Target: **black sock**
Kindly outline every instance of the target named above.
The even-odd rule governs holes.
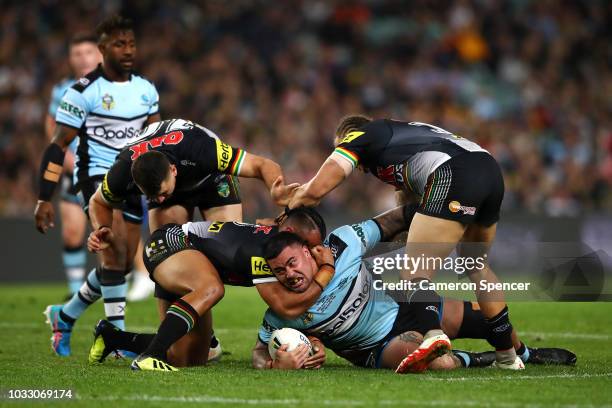
[[[513,345],[511,336],[513,328],[509,320],[508,306],[505,306],[503,310],[498,314],[492,318],[485,320],[488,327],[488,332],[487,341],[498,351],[512,349]]]
[[[65,322],[74,325],[75,321],[77,320],[69,316],[61,310],[60,309],[59,315],[60,319]],[[69,329],[68,331],[70,331]]]
[[[164,320],[161,324],[155,336],[144,353],[151,356],[164,360],[166,359],[166,352],[171,345],[190,331],[194,326],[199,316],[195,309],[182,299],[178,299],[169,307]]]
[[[110,330],[105,330],[102,334],[105,343],[108,348],[115,350],[124,350],[133,352],[139,354],[145,351],[152,341],[156,334],[143,334],[123,331],[113,326],[108,329]]]
[[[418,288],[410,294],[408,301],[413,312],[418,326],[417,330],[424,335],[429,331],[434,329],[441,330],[440,321],[439,310],[441,299],[439,295],[434,290],[428,289],[422,289]],[[425,287],[431,282],[428,280],[419,280],[418,285]]]
[[[210,348],[214,348],[218,346],[219,342],[214,333],[213,331],[210,344]]]

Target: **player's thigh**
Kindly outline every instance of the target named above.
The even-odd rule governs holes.
[[[62,224],[62,233],[63,241],[67,246],[74,247],[82,245],[84,239],[87,222],[86,216],[81,206],[78,204],[63,200],[61,200],[59,205]]]
[[[463,321],[464,308],[463,301],[448,298],[444,298],[443,302],[443,312],[441,324],[442,329],[451,339],[457,337]]]
[[[141,240],[141,224],[129,222],[125,221],[126,233],[126,269],[131,269],[136,254]]]
[[[231,204],[217,207],[208,208],[200,211],[204,220],[219,221],[233,221],[242,222],[242,204]]]
[[[390,340],[382,351],[380,358],[380,362],[379,366],[382,368],[395,369],[403,359],[417,349],[423,340],[423,336],[419,333],[415,331],[407,331],[395,337]]]
[[[414,217],[410,226],[407,239],[406,253],[410,257],[419,258],[423,257],[443,260],[452,252],[464,234],[465,226],[459,222],[418,213]],[[430,277],[435,271],[436,262],[428,262],[420,266],[419,270],[411,271],[411,278],[424,277]]]
[[[196,292],[202,296],[196,296],[190,300],[191,305],[197,310],[204,301],[206,296],[211,296],[220,299],[224,293],[224,289],[223,284],[215,267],[202,253],[194,249],[186,249],[172,255],[156,266],[153,272],[153,277],[157,283],[166,290],[176,294],[182,296]]]
[[[193,209],[178,204],[166,207],[157,207],[149,209],[149,226],[151,233],[162,226],[162,225],[170,223],[183,224],[191,220],[193,212]]]

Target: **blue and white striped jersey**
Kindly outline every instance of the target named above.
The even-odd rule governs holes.
[[[97,69],[80,79],[66,91],[57,109],[56,122],[79,130],[78,136],[77,159],[75,165],[75,183],[81,182],[91,177],[105,174],[114,162],[117,155],[124,147],[140,139],[140,131],[149,116],[156,114],[159,109],[159,98],[155,85],[140,76],[132,74],[128,82],[112,82],[106,78],[100,64]]]
[[[324,244],[330,247],[334,256],[336,271],[333,278],[312,307],[305,313],[293,320],[285,320],[274,314],[269,308],[266,312],[259,333],[259,340],[267,344],[273,331],[280,328],[290,327],[321,339],[326,346],[336,351],[366,349],[380,341],[391,331],[399,309],[399,305],[383,292],[373,290],[372,277],[363,264],[361,257],[381,239],[379,227],[374,221],[370,220],[357,224],[343,226],[331,232]]]

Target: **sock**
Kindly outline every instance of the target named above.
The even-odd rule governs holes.
[[[67,279],[70,292],[73,295],[78,292],[85,278],[85,266],[87,259],[87,255],[84,246],[72,247],[65,246],[63,252],[62,256],[65,273]]]
[[[497,315],[489,319],[490,318],[485,319],[488,329],[487,341],[498,351],[509,350],[511,348],[514,353],[514,349],[511,336],[513,328],[509,320],[508,306],[505,306]]]
[[[419,333],[424,335],[431,330],[441,330],[440,321],[439,310],[441,299],[439,295],[434,290],[417,288],[409,296],[408,301],[415,316]],[[418,282],[431,282],[425,279]]]
[[[166,352],[171,345],[190,331],[195,324],[199,316],[196,310],[188,303],[181,298],[176,301],[169,307],[164,320],[161,324],[152,342],[144,353],[151,356],[164,360],[166,360]]]
[[[520,357],[523,362],[523,363],[527,363],[529,359],[530,355],[530,352],[528,347],[522,342],[521,341],[521,346],[516,350],[516,354]]]
[[[90,272],[78,292],[74,294],[70,300],[63,306],[60,312],[60,318],[65,322],[73,324],[89,306],[101,297],[101,292],[100,283],[98,275],[98,270],[94,267]]]
[[[452,352],[459,360],[462,366],[466,368],[470,366],[471,359],[468,353],[463,352],[461,351],[457,351],[453,350]]]
[[[218,346],[219,342],[214,333],[213,331],[210,344],[210,348],[214,348]]]
[[[110,330],[107,330],[102,333],[105,344],[110,348],[116,350],[124,350],[139,354],[145,351],[152,341],[156,334],[143,334],[123,331],[115,327]]]
[[[125,271],[108,269],[101,267],[101,292],[104,299],[104,307],[107,320],[120,329],[125,330],[125,313],[126,301],[127,285],[125,277]]]

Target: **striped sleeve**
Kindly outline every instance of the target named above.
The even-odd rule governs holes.
[[[355,153],[349,150],[344,147],[338,146],[331,155],[335,157],[339,158],[349,163],[353,169],[356,168],[359,163],[359,156]]]

